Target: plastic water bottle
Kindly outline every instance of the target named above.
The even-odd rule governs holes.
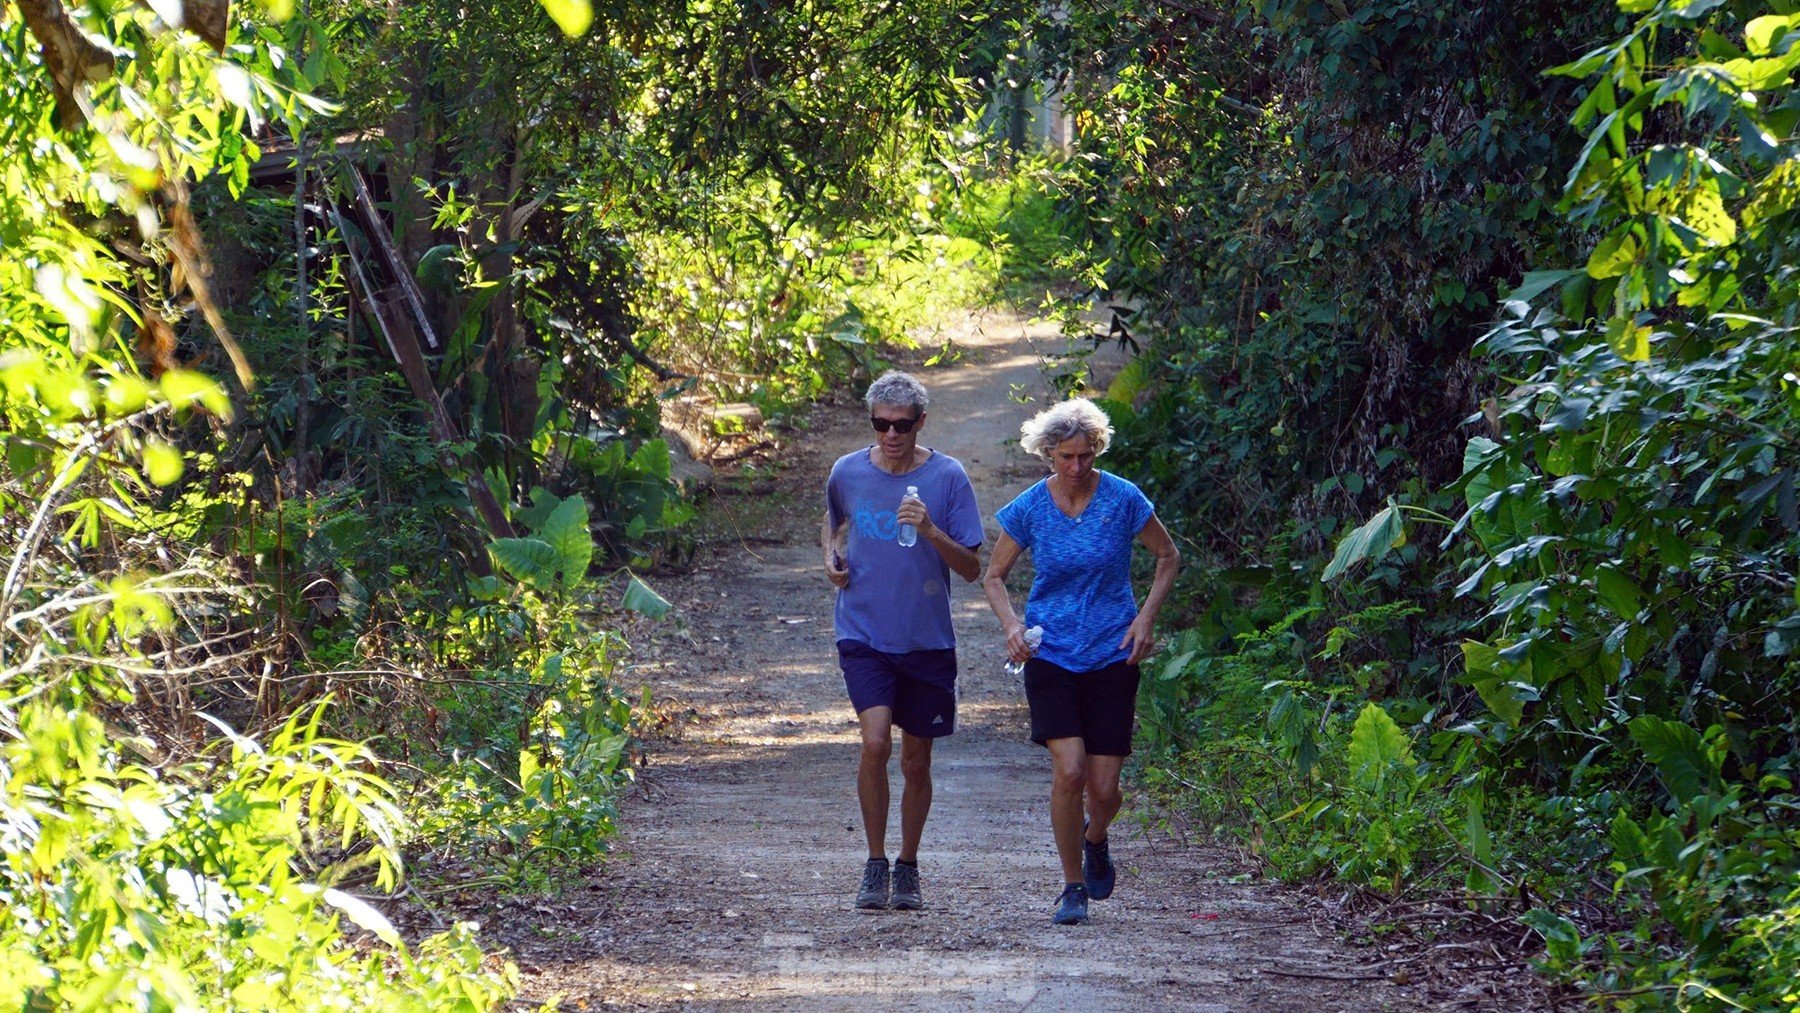
[[[909,524],[901,524],[898,531],[897,542],[900,547],[911,547],[917,543],[917,529],[915,525]],[[917,486],[908,486],[902,502],[919,499]]]
[[[1024,631],[1023,638],[1027,646],[1035,652],[1041,644],[1043,636],[1043,630],[1041,626],[1035,625]],[[1005,666],[1007,672],[1015,676],[1022,675],[1026,663],[1009,659]]]

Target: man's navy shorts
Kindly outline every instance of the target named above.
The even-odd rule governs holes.
[[[840,664],[851,703],[858,714],[870,708],[884,706],[892,709],[894,724],[915,737],[935,738],[954,733],[957,704],[957,662],[955,649],[923,650],[900,653],[881,652],[861,642],[847,639],[838,641]]]
[[[1024,679],[1031,720],[1031,740],[1042,746],[1052,739],[1082,737],[1088,755],[1130,756],[1139,674],[1138,665],[1119,662],[1096,671],[1076,673],[1035,657],[1026,662]]]

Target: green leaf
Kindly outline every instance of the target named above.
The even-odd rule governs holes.
[[[110,581],[107,589],[111,597],[110,605],[119,630],[125,636],[134,637],[149,629],[165,629],[173,624],[173,612],[165,600],[157,594],[142,590],[139,582],[130,578],[121,577]]]
[[[1128,405],[1134,403],[1140,394],[1148,387],[1152,380],[1151,359],[1146,356],[1133,357],[1116,375],[1105,393],[1108,400]]]
[[[1622,619],[1634,620],[1642,607],[1643,593],[1631,579],[1613,567],[1601,567],[1596,570],[1595,577],[1597,593],[1602,603]]]
[[[1544,270],[1526,273],[1517,286],[1507,293],[1506,300],[1528,301],[1543,292],[1583,272],[1572,270]]]
[[[1360,712],[1353,726],[1349,746],[1349,760],[1352,773],[1358,783],[1367,788],[1377,788],[1390,777],[1402,773],[1410,775],[1416,766],[1407,736],[1379,704],[1370,701]]]
[[[532,531],[538,531],[546,522],[551,513],[562,504],[563,499],[547,491],[541,486],[534,486],[528,497],[529,504],[515,506],[512,511],[513,519],[524,524]]]
[[[586,33],[593,21],[593,10],[589,0],[541,0],[542,6],[568,38],[578,38]]]
[[[1685,803],[1704,793],[1716,793],[1721,789],[1721,752],[1705,741],[1697,730],[1680,722],[1666,721],[1652,715],[1643,715],[1630,721],[1629,732],[1656,769],[1659,778],[1676,802]]]
[[[181,477],[184,469],[183,459],[179,451],[165,443],[158,441],[147,441],[142,448],[142,453],[145,473],[153,484],[162,487],[170,486]]]
[[[159,382],[164,396],[176,408],[186,407],[197,402],[213,415],[227,421],[233,417],[230,401],[223,388],[214,380],[198,372],[182,369],[170,369],[162,375]]]
[[[1609,321],[1606,331],[1606,337],[1609,344],[1622,359],[1633,362],[1648,361],[1650,354],[1649,340],[1652,332],[1649,327],[1639,325],[1627,317],[1616,317]]]
[[[1463,474],[1467,474],[1483,464],[1490,455],[1501,447],[1498,443],[1485,437],[1474,437],[1466,443],[1463,461]]]
[[[1585,270],[1590,277],[1597,279],[1620,277],[1627,273],[1638,261],[1642,252],[1641,243],[1636,234],[1627,226],[1603,238],[1590,254]]]
[[[662,619],[670,610],[672,605],[633,573],[629,578],[623,602],[625,608],[643,614],[652,619]]]
[[[1470,798],[1465,824],[1467,837],[1471,852],[1478,861],[1491,866],[1494,862],[1491,836],[1485,824],[1483,812],[1483,796],[1478,793]]]
[[[1341,541],[1333,558],[1321,577],[1324,582],[1332,581],[1358,563],[1366,559],[1378,561],[1393,549],[1405,543],[1404,521],[1398,506],[1390,505],[1379,512],[1367,522],[1351,532]]]
[[[1515,666],[1501,658],[1499,648],[1476,641],[1463,641],[1462,648],[1467,681],[1477,692],[1488,709],[1509,726],[1518,727],[1523,720],[1523,702],[1514,690]]]
[[[1520,917],[1519,921],[1538,933],[1544,939],[1547,955],[1565,964],[1579,958],[1581,951],[1581,939],[1578,929],[1569,919],[1544,909],[1531,909]]]
[[[148,402],[151,390],[149,384],[139,377],[131,374],[123,374],[110,379],[105,392],[106,404],[113,413],[123,415],[138,411]]]
[[[340,911],[359,927],[371,933],[388,945],[397,947],[403,945],[400,935],[388,919],[366,902],[350,894],[331,888],[323,890],[323,900]]]
[[[556,551],[558,561],[556,567],[562,574],[561,580],[569,586],[578,585],[585,579],[594,549],[593,539],[588,527],[589,516],[586,502],[580,495],[573,495],[563,501],[551,512],[538,532],[539,537]]]
[[[1627,812],[1620,811],[1611,824],[1609,836],[1615,857],[1629,864],[1635,864],[1644,858],[1649,850],[1650,843],[1646,834],[1636,822],[1632,820]]]
[[[1723,4],[1726,0],[1692,0],[1674,11],[1680,17],[1688,19],[1697,19]],[[1623,1],[1620,9],[1624,9]],[[1649,5],[1654,7],[1654,1]]]
[[[672,460],[667,443],[660,438],[647,441],[638,448],[630,458],[631,464],[641,472],[659,479],[669,479],[671,471]]]
[[[1795,19],[1790,15],[1765,15],[1753,19],[1746,25],[1745,32],[1746,49],[1752,56],[1764,56],[1773,52],[1775,42],[1781,39],[1793,25]]]
[[[493,541],[489,547],[500,568],[518,580],[540,590],[548,590],[556,584],[555,576],[563,558],[555,547],[538,538],[506,538]]]

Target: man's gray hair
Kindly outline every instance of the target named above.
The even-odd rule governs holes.
[[[1096,456],[1106,452],[1113,434],[1113,427],[1106,413],[1087,398],[1074,397],[1043,411],[1021,425],[1021,448],[1027,452],[1048,460],[1058,444],[1078,436],[1086,436]]]
[[[911,374],[896,370],[890,370],[871,383],[866,393],[866,404],[872,410],[878,405],[912,409],[917,414],[923,412],[929,403],[929,395],[924,385]]]

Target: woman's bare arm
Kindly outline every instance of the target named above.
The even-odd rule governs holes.
[[[1008,534],[1002,532],[992,552],[983,582],[983,589],[991,608],[1001,623],[1005,637],[1009,656],[1016,661],[1026,661],[1033,653],[1023,640],[1024,625],[1014,609],[1006,584],[1006,579],[1023,550]]]
[[[1156,618],[1173,587],[1180,564],[1180,553],[1160,519],[1153,514],[1140,531],[1137,540],[1155,555],[1155,570],[1150,590],[1120,645],[1121,649],[1129,649],[1128,663],[1136,664],[1155,651],[1153,632]]]

